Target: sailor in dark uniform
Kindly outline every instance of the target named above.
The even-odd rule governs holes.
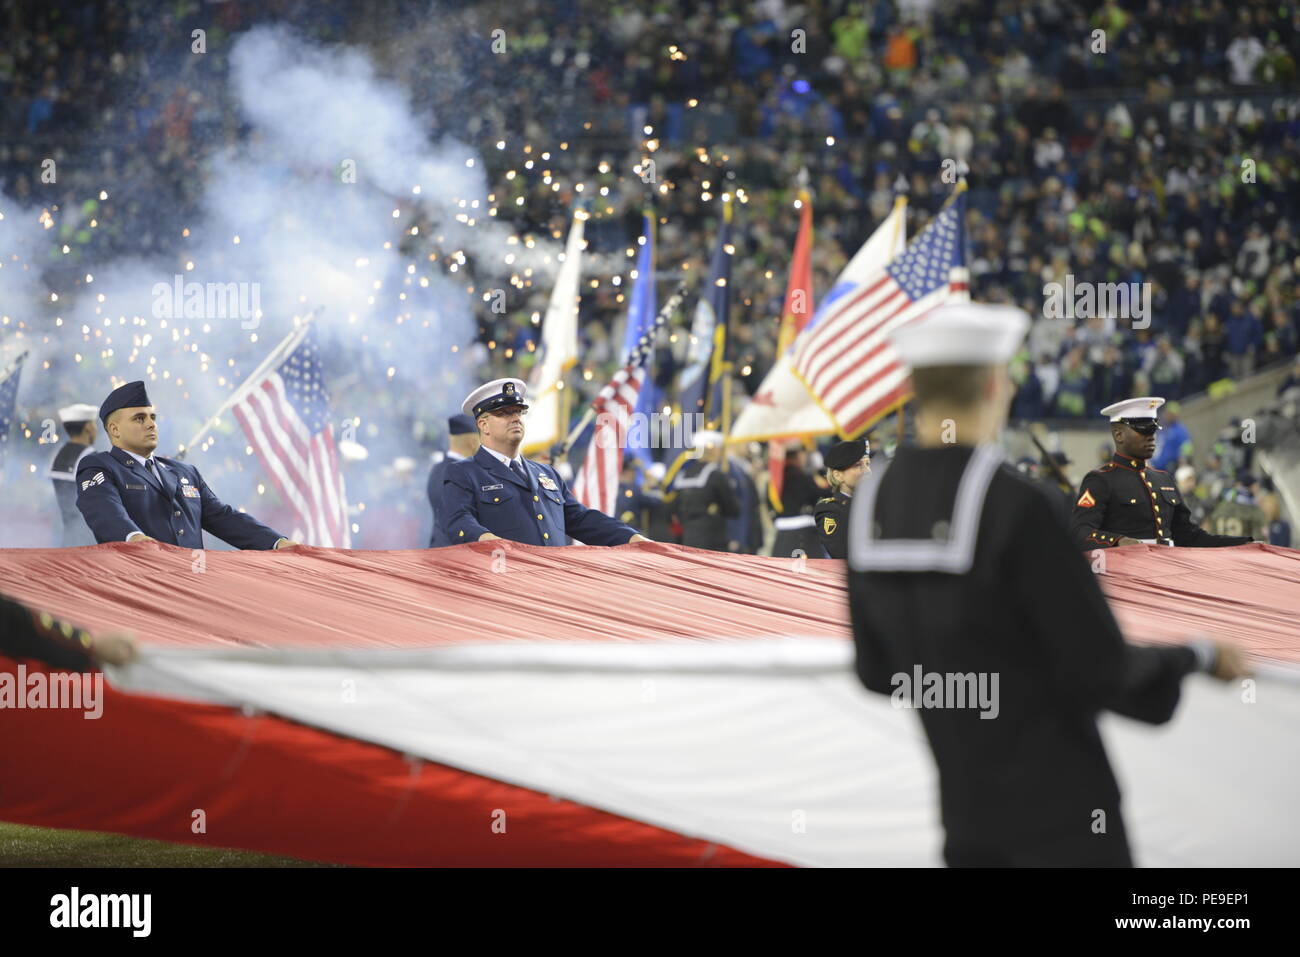
[[[641,489],[640,527],[645,528],[647,537],[654,541],[663,542],[674,542],[672,529],[673,517],[671,504],[666,502],[662,484],[666,474],[666,467],[663,463],[653,462],[646,467]],[[624,518],[626,524],[636,524]]]
[[[723,437],[718,431],[702,430],[695,433],[694,442],[698,454],[684,463],[673,482],[674,497],[673,506],[682,528],[682,545],[724,552],[729,551],[728,520],[740,515],[740,502],[733,483],[722,469],[725,447]]]
[[[1077,547],[1087,550],[1140,543],[1197,547],[1223,547],[1251,543],[1251,537],[1215,535],[1195,525],[1172,474],[1147,465],[1156,448],[1157,412],[1165,400],[1158,397],[1141,397],[1118,402],[1100,411],[1109,418],[1116,452],[1110,461],[1085,476],[1071,516],[1071,535]]]
[[[504,538],[533,545],[564,546],[570,537],[587,545],[615,546],[648,540],[641,533],[609,516],[579,504],[555,467],[524,459],[519,451],[524,437],[525,384],[517,378],[496,379],[473,391],[463,403],[463,411],[474,417],[482,445],[476,454],[467,460],[451,463],[445,471],[442,522],[445,534],[453,544]]]
[[[134,381],[109,393],[98,413],[113,447],[110,451],[90,454],[81,459],[76,475],[77,506],[98,543],[153,540],[192,549],[203,549],[203,530],[237,548],[267,550],[297,545],[249,515],[219,501],[193,465],[153,454],[158,442],[156,415],[142,381]]]
[[[771,553],[773,557],[787,558],[800,552],[807,557],[823,557],[813,514],[819,499],[823,497],[825,491],[806,470],[806,451],[797,447],[787,451],[784,467],[779,513],[774,519],[776,533]]]
[[[62,520],[61,547],[69,547],[95,544],[95,539],[77,508],[77,494],[76,473],[80,459],[93,452],[93,445],[98,432],[96,407],[86,404],[76,404],[59,409],[59,417],[68,439],[56,452],[47,474],[52,481]]]
[[[453,544],[446,536],[442,523],[444,480],[447,467],[453,462],[466,460],[476,453],[480,444],[477,426],[471,416],[461,413],[448,418],[449,448],[443,458],[433,465],[427,482],[427,494],[433,513],[433,530],[429,547],[445,547]]]
[[[1004,464],[997,439],[1014,390],[1006,366],[1028,329],[1029,318],[1019,309],[963,303],[941,307],[891,334],[901,363],[912,368],[917,441],[860,483],[852,499],[849,534],[849,596],[859,678],[869,690],[892,697],[896,707],[916,708],[938,767],[945,860],[951,865],[1131,865],[1119,792],[1097,729],[1096,712],[1107,708],[1151,724],[1168,721],[1177,706],[1183,676],[1202,669],[1226,680],[1244,674],[1242,658],[1232,647],[1204,640],[1187,645],[1140,647],[1126,644],[1095,577],[1039,490]]]
[[[864,439],[837,442],[826,452],[827,479],[833,494],[818,500],[814,514],[819,540],[831,559],[847,559],[847,537],[848,513],[854,488],[863,476],[871,473],[868,444]]]

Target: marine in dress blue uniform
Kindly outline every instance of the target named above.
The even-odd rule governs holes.
[[[1172,474],[1147,465],[1156,447],[1157,413],[1165,399],[1150,396],[1124,400],[1100,411],[1110,419],[1116,452],[1110,461],[1085,475],[1071,518],[1071,534],[1078,548],[1088,550],[1140,543],[1195,547],[1228,547],[1252,542],[1249,536],[1215,535],[1195,525]]]
[[[440,520],[445,510],[443,501],[444,483],[447,468],[454,462],[467,460],[477,449],[477,426],[471,416],[462,413],[449,417],[448,424],[451,446],[443,458],[433,465],[427,482],[427,494],[433,514],[432,537],[428,547],[445,547],[453,544],[448,538]],[[465,451],[456,451],[459,444]]]
[[[157,442],[155,415],[142,380],[115,389],[100,407],[99,416],[115,446],[109,451],[87,455],[79,461],[76,474],[78,508],[99,543],[128,541],[143,535],[166,543],[192,549],[203,549],[203,529],[236,548],[265,550],[296,544],[251,516],[219,501],[193,465],[152,454]],[[127,443],[142,451],[132,452],[117,443]],[[115,421],[109,422],[115,412],[124,414]]]
[[[523,437],[522,417],[517,423],[506,421],[514,410],[527,411],[524,382],[509,378],[491,381],[468,395],[463,405],[464,412],[474,417],[484,444],[472,458],[449,464],[444,474],[442,525],[447,538],[454,544],[478,541],[485,534],[532,545],[561,546],[571,537],[587,545],[623,545],[641,534],[622,522],[579,504],[554,466],[524,459],[517,451]],[[512,445],[513,454],[492,449],[491,445]],[[500,431],[505,439],[492,438],[492,431]],[[489,421],[495,412],[498,422]]]

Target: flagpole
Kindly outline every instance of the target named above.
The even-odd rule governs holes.
[[[680,307],[686,296],[687,288],[687,280],[683,278],[674,292],[664,304],[646,333],[648,335],[656,334],[657,328],[665,323]],[[564,442],[563,451],[565,455],[589,424],[595,419],[597,413],[593,402],[577,425],[570,431]]]
[[[722,368],[723,378],[723,403],[722,418],[723,452],[723,473],[729,473],[729,455],[726,449],[726,436],[730,435],[731,425],[732,371],[733,363],[724,362]]]
[[[25,350],[13,360],[5,370],[4,374],[0,375],[0,379],[7,379],[21,364],[29,356],[29,350]]]
[[[306,332],[314,318],[323,311],[323,306],[316,306],[305,318],[302,325],[290,332],[265,359],[224,402],[218,410],[204,424],[189,442],[181,446],[174,458],[183,459],[189,450],[196,446],[199,440],[219,422],[220,417],[245,395],[251,385],[260,380],[263,374],[268,370],[299,342]]]

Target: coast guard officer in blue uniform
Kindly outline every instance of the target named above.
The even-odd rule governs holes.
[[[194,465],[152,454],[158,444],[156,415],[142,381],[134,381],[112,391],[98,411],[112,445],[111,451],[86,455],[79,461],[76,474],[77,506],[98,543],[127,541],[154,540],[192,549],[203,549],[202,529],[237,548],[269,550],[297,544],[253,518],[225,504],[213,494]]]
[[[445,474],[451,463],[468,459],[476,453],[480,445],[477,426],[472,416],[461,413],[448,418],[449,447],[444,457],[432,466],[428,480],[427,493],[433,513],[433,530],[429,547],[445,547],[453,544],[447,537],[441,519],[445,511],[443,499]]]
[[[554,467],[524,459],[519,450],[524,437],[525,385],[520,379],[496,379],[471,392],[463,404],[463,411],[475,419],[482,445],[472,458],[451,463],[445,471],[443,509],[440,518],[445,534],[452,543],[506,539],[534,545],[555,546],[567,544],[567,535],[587,545],[613,546],[649,540],[622,522],[578,503]]]

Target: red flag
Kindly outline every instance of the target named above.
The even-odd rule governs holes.
[[[812,209],[811,196],[805,188],[798,192],[800,208],[800,227],[796,240],[781,322],[776,355],[780,357],[786,351],[806,325],[814,313],[811,253],[813,236]],[[777,439],[769,441],[769,501],[777,512],[781,511],[785,449],[785,441]]]

